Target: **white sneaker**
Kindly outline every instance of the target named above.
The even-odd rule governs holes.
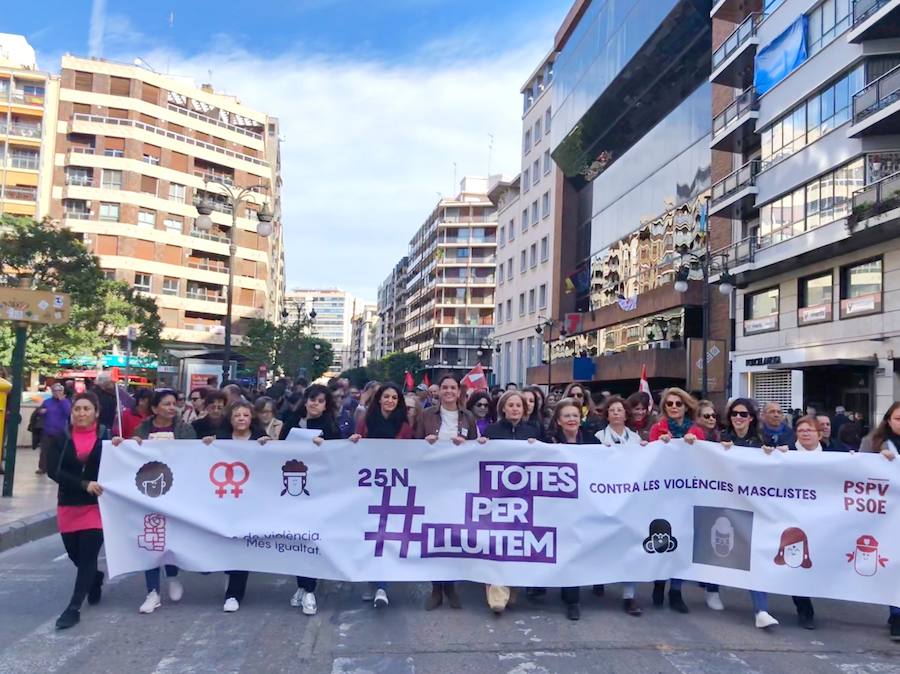
[[[777,620],[766,611],[760,611],[755,614],[755,625],[757,628],[764,629],[779,624]]]
[[[302,598],[302,613],[311,616],[317,614],[317,604],[314,592],[305,592]]]
[[[290,605],[293,607],[301,607],[303,599],[306,592],[303,588],[298,588],[291,598],[290,601]]]
[[[375,594],[374,599],[374,606],[376,609],[388,607],[389,601],[386,592],[382,589],[378,589]]]
[[[361,594],[361,598],[363,602],[371,602],[376,597],[373,587],[368,584]]]
[[[707,591],[706,594],[706,603],[709,609],[716,611],[724,611],[724,605],[718,592],[711,592]]]
[[[184,591],[182,583],[175,578],[168,579],[168,596],[172,602],[178,602],[182,599]]]
[[[223,608],[223,612],[235,612],[239,610],[239,603],[234,597],[226,599]]]
[[[138,610],[142,614],[151,614],[157,609],[161,607],[161,600],[158,593],[155,590],[148,593],[146,598]]]

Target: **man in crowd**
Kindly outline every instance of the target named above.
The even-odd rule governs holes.
[[[761,432],[764,444],[773,447],[789,446],[793,444],[795,440],[795,435],[789,424],[785,420],[783,411],[779,403],[775,402],[770,402],[765,405],[763,415],[763,421]]]
[[[117,420],[117,413],[122,411],[126,408],[133,409],[134,405],[134,400],[122,386],[113,381],[111,374],[107,371],[103,371],[97,374],[94,384],[94,392],[97,396],[100,403],[99,423],[106,428],[114,435],[118,432],[116,428]]]
[[[834,437],[838,437],[842,425],[846,423],[849,419],[846,413],[845,406],[839,405],[835,407],[835,413],[832,424]]]
[[[832,432],[832,424],[831,419],[825,414],[816,416],[820,429],[820,443],[824,451],[849,451]]]
[[[71,412],[71,402],[66,398],[64,386],[60,383],[54,383],[51,388],[51,397],[43,401],[38,413],[43,419],[43,430],[40,445],[39,465],[36,473],[42,475],[47,472],[47,455],[54,438],[65,433]]]

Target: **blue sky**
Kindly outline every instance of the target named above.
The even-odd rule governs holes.
[[[274,0],[210,2],[206,0],[47,0],[37,3],[6,3],[3,31],[25,34],[37,51],[40,68],[57,72],[61,53],[90,54],[127,62],[141,56],[156,70],[212,81],[214,86],[282,120],[283,194],[288,286],[340,287],[368,299],[406,249],[407,241],[432,209],[439,194],[451,195],[454,161],[459,175],[487,173],[490,137],[494,138],[490,171],[514,174],[520,167],[520,86],[551,47],[554,34],[571,4],[570,0]]]

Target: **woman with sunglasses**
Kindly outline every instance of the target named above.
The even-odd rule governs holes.
[[[605,426],[605,422],[601,415],[598,413],[588,388],[578,383],[572,383],[567,386],[562,395],[562,399],[572,399],[579,407],[582,413],[582,427],[593,434]]]
[[[662,416],[651,428],[649,437],[650,441],[660,440],[667,442],[674,438],[680,438],[689,444],[705,439],[705,430],[692,421],[697,409],[697,403],[685,390],[672,386],[664,391],[662,397]],[[689,609],[683,599],[681,591],[683,582],[681,579],[670,579],[670,587],[668,595],[670,608],[680,613],[688,613]],[[664,602],[666,581],[654,581],[652,600],[654,606],[661,607]]]
[[[758,412],[753,401],[743,398],[737,398],[731,402],[726,411],[725,427],[721,434],[721,444],[727,450],[736,447],[756,449],[763,449],[763,444],[759,430]],[[777,620],[768,613],[768,596],[765,592],[750,590],[750,594],[757,628],[764,629],[779,624]],[[718,608],[710,605],[710,597],[707,593],[707,604],[712,608]],[[706,587],[709,594],[711,585]]]
[[[699,400],[696,419],[698,424],[704,431],[706,440],[714,442],[719,442],[721,438],[721,427],[719,421],[719,416],[714,404],[708,400]]]
[[[206,390],[205,386],[200,388],[195,388],[190,391],[188,402],[189,402],[182,414],[182,422],[189,424],[202,416],[204,411],[204,397]]]
[[[479,437],[483,436],[488,426],[494,422],[494,414],[492,408],[491,396],[485,391],[477,391],[470,396],[466,408],[474,415]]]

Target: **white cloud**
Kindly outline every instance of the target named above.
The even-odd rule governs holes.
[[[193,76],[198,82],[206,81],[209,70],[216,89],[235,94],[246,104],[280,118],[283,139],[283,212],[288,286],[339,287],[374,301],[378,285],[407,251],[408,240],[434,208],[440,192],[449,197],[459,186],[453,184],[453,162],[458,165],[458,176],[487,174],[489,134],[494,134],[491,172],[514,174],[520,169],[521,102],[519,88],[547,51],[554,26],[548,22],[545,40],[537,40],[531,24],[531,39],[523,41],[508,32],[503,37],[512,47],[491,57],[482,51],[467,60],[445,40],[447,58],[441,58],[433,44],[422,47],[425,58],[404,64],[342,60],[296,52],[268,60],[245,52],[219,38],[209,53],[187,56],[159,51],[146,54],[152,64],[169,62],[172,74]],[[460,37],[460,44],[472,40],[471,33]],[[131,61],[131,53],[119,60]]]

